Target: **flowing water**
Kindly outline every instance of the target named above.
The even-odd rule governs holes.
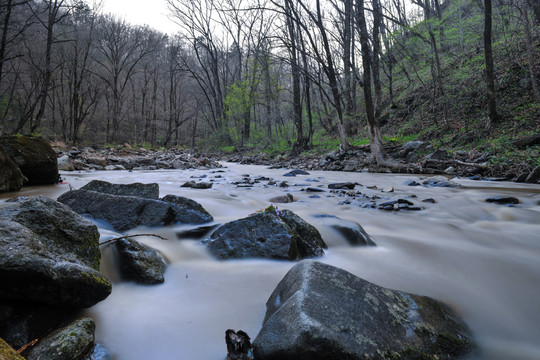
[[[214,217],[216,225],[244,217],[271,204],[271,198],[289,193],[296,199],[293,203],[277,204],[278,208],[290,209],[318,228],[329,247],[320,261],[343,268],[367,280],[386,287],[432,297],[450,305],[468,325],[480,347],[482,360],[540,359],[540,187],[536,185],[454,179],[462,188],[409,187],[405,185],[406,179],[418,180],[417,176],[312,171],[308,176],[282,177],[286,170],[272,170],[258,166],[227,164],[224,172],[216,174],[215,170],[64,173],[64,178],[75,189],[95,178],[115,183],[156,182],[160,187],[160,195],[173,194],[189,197],[201,203]],[[110,247],[103,249],[102,271],[113,280],[113,292],[107,299],[86,311],[97,322],[96,337],[118,360],[157,359],[164,360],[220,360],[226,356],[225,329],[243,329],[253,338],[257,335],[264,317],[266,301],[279,281],[295,263],[266,260],[218,261],[209,256],[198,239],[177,240],[176,233],[194,226],[176,225],[162,228],[134,229],[129,234],[150,232],[167,237],[168,241],[145,236],[137,240],[160,250],[169,262],[164,285],[144,286],[119,281]],[[360,183],[355,190],[385,198],[417,196],[409,199],[425,208],[421,211],[396,213],[358,207],[354,204],[339,205],[347,199],[328,192],[327,183],[347,181]],[[359,223],[373,238],[378,247],[352,247],[321,218],[322,213]],[[252,177],[264,176],[290,183],[289,189],[266,185],[263,181],[252,188],[239,188],[230,182],[241,180],[243,173]],[[16,195],[43,195],[55,198],[68,189],[68,185],[26,188]],[[214,180],[213,188],[205,190],[178,187],[193,176],[208,175],[204,181]],[[501,196],[517,196],[522,203],[514,207],[485,203],[486,197]],[[121,235],[100,226],[101,241]],[[323,185],[325,192],[315,194],[299,190]],[[436,199],[434,204],[420,202],[427,198]],[[380,189],[395,188],[394,193],[384,193]],[[15,194],[3,194],[0,199],[6,199]],[[374,184],[378,189],[367,189]]]

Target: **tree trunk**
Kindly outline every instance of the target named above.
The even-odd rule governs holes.
[[[371,58],[370,53],[368,33],[364,12],[364,0],[357,0],[357,21],[360,34],[360,40],[364,75],[363,80],[364,95],[367,119],[368,119],[368,128],[370,140],[371,158],[379,164],[385,163],[385,158],[384,149],[382,143],[382,138],[379,124],[375,116],[375,110],[372,96],[371,81]]]
[[[523,6],[524,28],[525,38],[526,42],[529,73],[530,77],[536,102],[540,104],[540,92],[538,82],[536,75],[534,59],[533,54],[533,42],[530,28],[529,17],[529,7],[528,0],[523,0]]]
[[[491,0],[484,0],[485,21],[484,24],[484,41],[486,69],[486,84],[487,92],[486,92],[488,104],[488,110],[489,122],[493,122],[498,120],[498,116],[496,108],[495,87],[495,80],[492,49],[492,4]]]

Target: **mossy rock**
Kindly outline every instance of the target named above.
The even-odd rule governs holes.
[[[0,359],[4,360],[26,360],[20,355],[12,348],[2,339],[0,337]]]
[[[15,162],[11,158],[0,144],[0,192],[5,192],[16,191],[20,190],[23,184],[26,179]]]
[[[27,185],[36,185],[55,184],[58,180],[59,175],[58,170],[57,157],[55,152],[47,141],[39,138],[34,138],[23,136],[0,136],[0,143],[11,158],[17,165],[23,174],[28,180]]]

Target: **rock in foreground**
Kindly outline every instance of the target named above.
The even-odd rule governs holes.
[[[33,347],[23,353],[28,360],[79,360],[87,359],[87,355],[92,349],[94,345],[94,340],[95,322],[90,318],[86,317],[75,321],[61,329],[57,330],[43,338]]]
[[[315,261],[303,261],[293,267],[278,285],[267,302],[267,312],[260,332],[254,342],[255,358],[259,360],[272,359],[316,360],[331,359],[419,359],[423,360],[448,359],[457,359],[472,351],[473,345],[467,337],[466,327],[455,320],[449,309],[432,299],[379,287],[338,268]]]
[[[230,222],[217,229],[211,236],[207,246],[208,250],[216,257],[220,259],[245,258],[264,258],[288,260],[293,260],[311,257],[323,256],[326,245],[317,230],[294,213],[288,210],[278,210],[271,206],[263,211],[252,215],[246,218]]]
[[[11,301],[21,300],[49,304],[55,306],[80,307],[88,307],[106,298],[111,293],[111,283],[98,271],[101,257],[98,246],[99,233],[94,225],[65,206],[45,197],[32,197],[0,210],[0,274],[0,299]]]
[[[202,205],[195,201],[191,199],[185,197],[174,195],[167,195],[160,200],[172,204],[176,212],[176,222],[182,224],[201,224],[211,222],[215,219],[204,209]]]

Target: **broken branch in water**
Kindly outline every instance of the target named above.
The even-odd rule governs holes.
[[[113,238],[100,243],[99,245],[101,246],[102,245],[114,242],[119,240],[133,237],[144,236],[149,236],[156,237],[163,240],[167,240],[169,239],[155,234],[135,234],[133,235],[126,235],[119,237]]]

